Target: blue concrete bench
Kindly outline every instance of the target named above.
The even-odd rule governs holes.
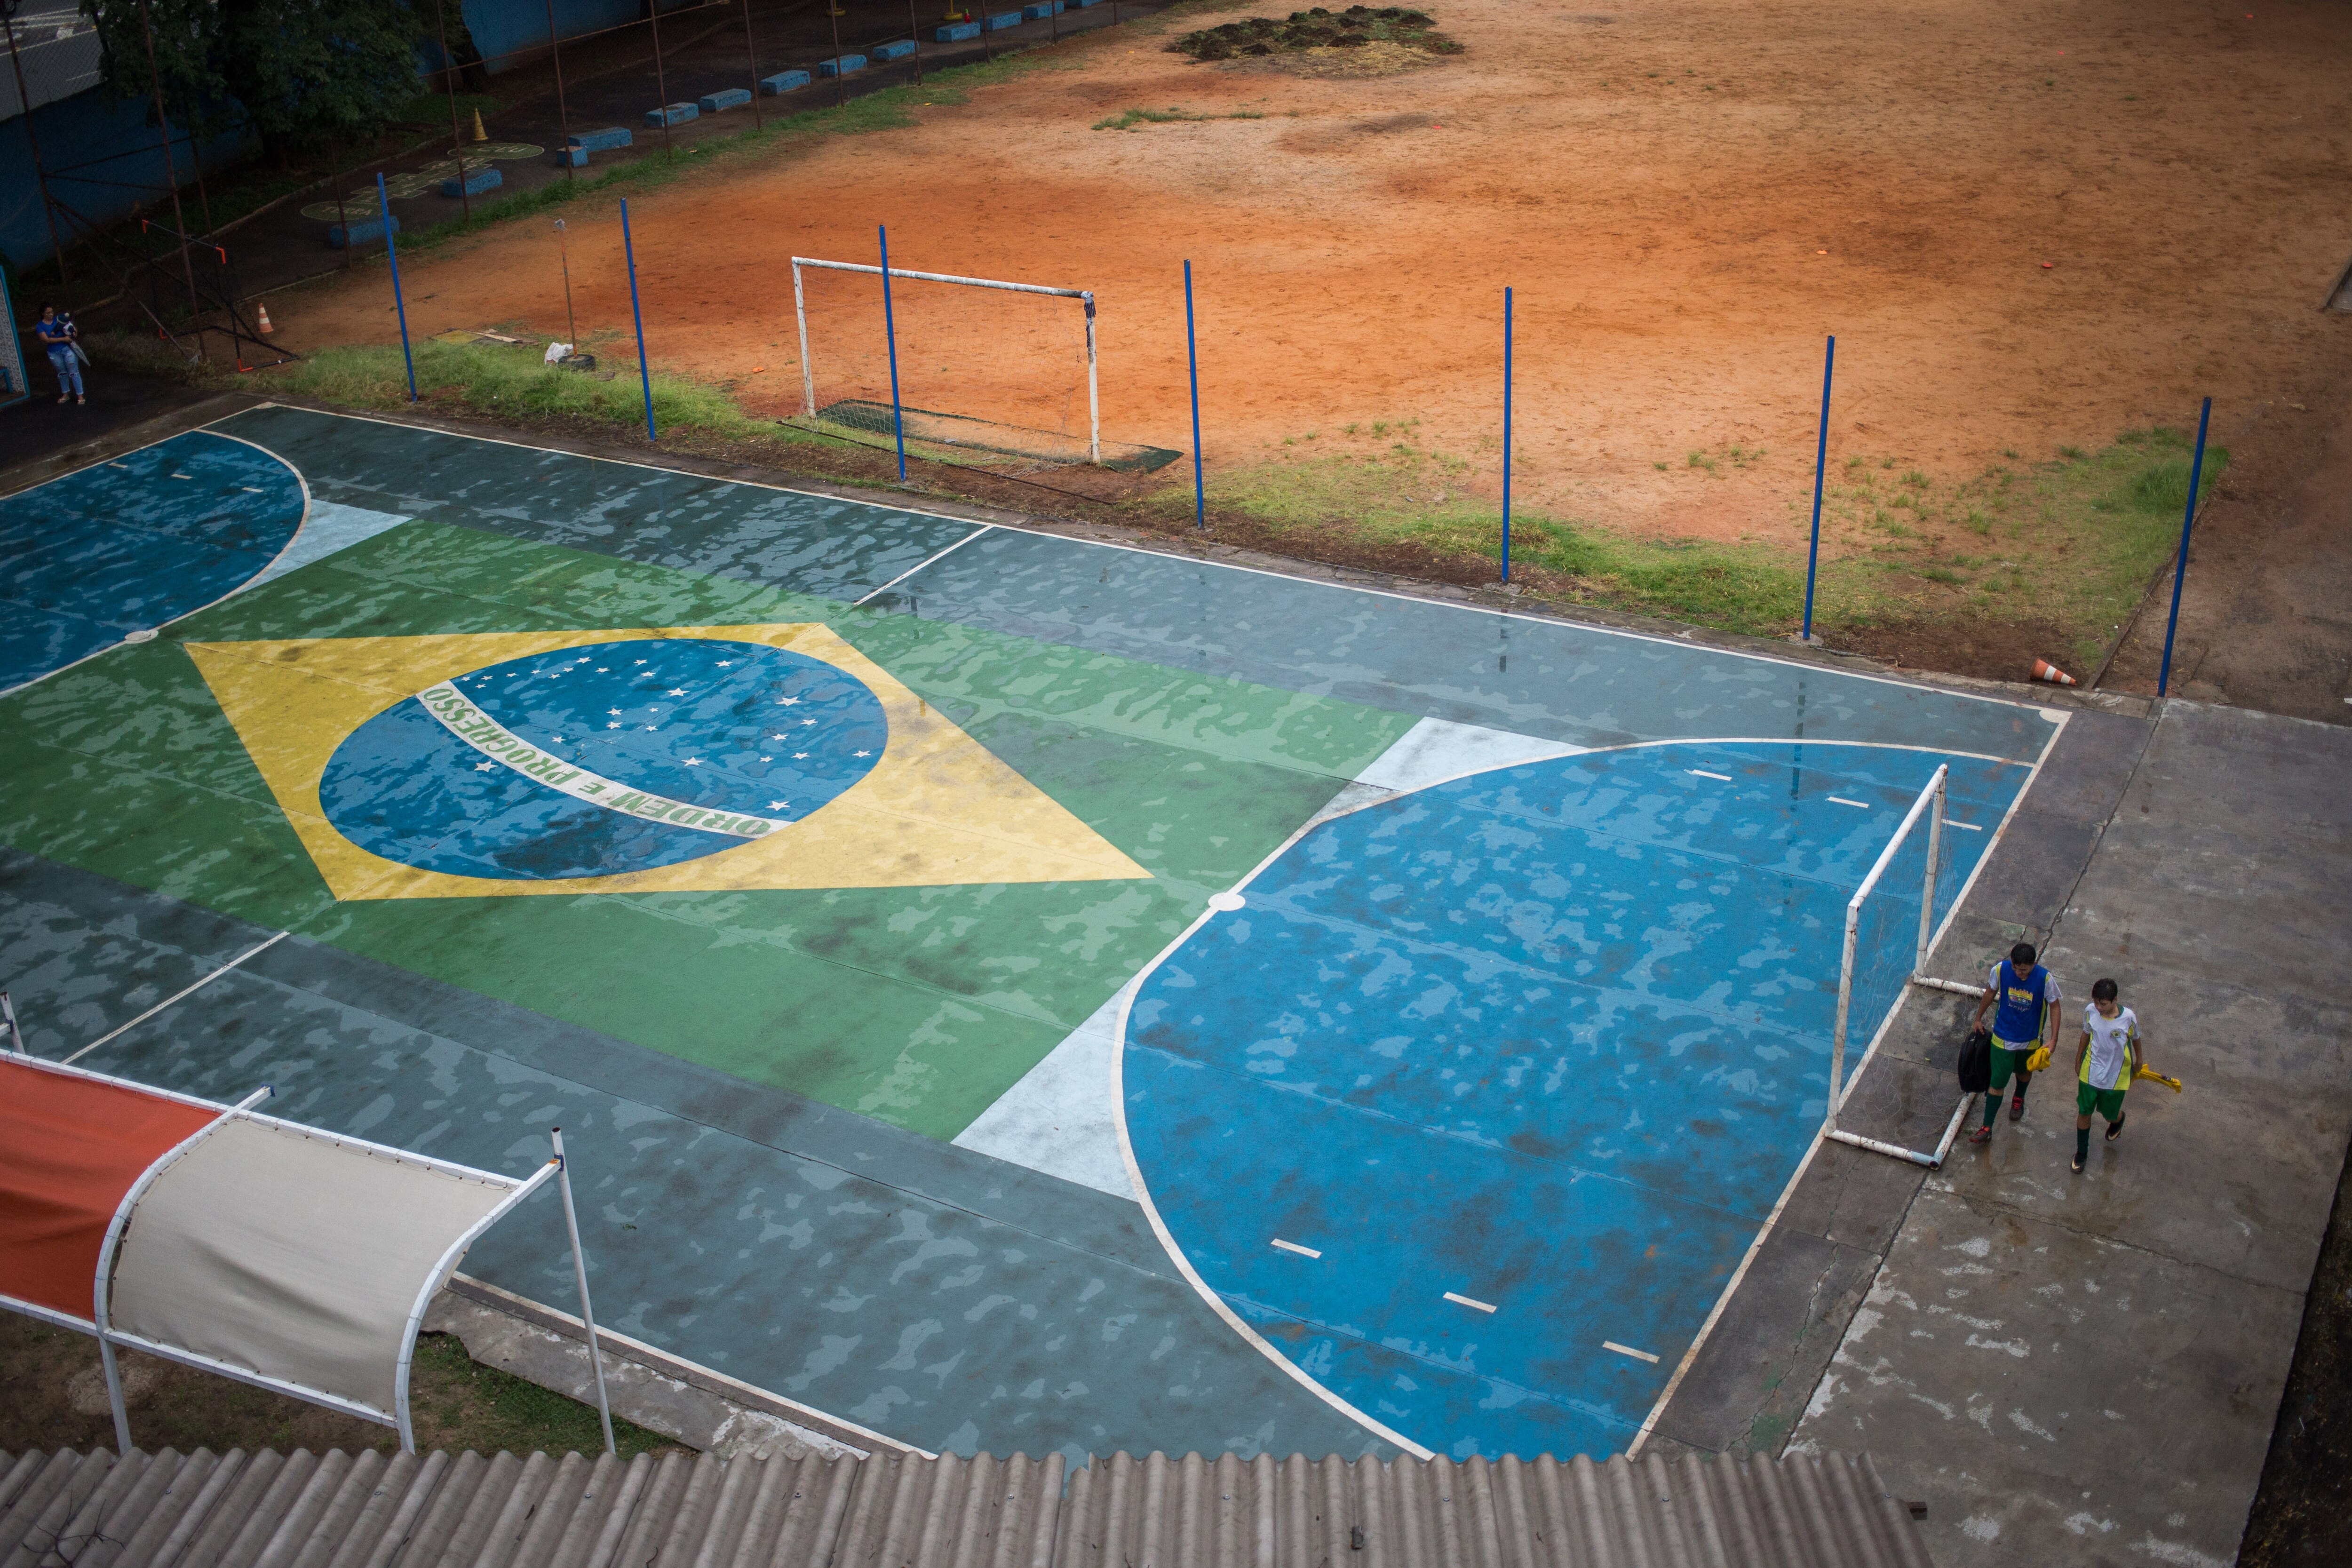
[[[724,110],[750,103],[753,96],[749,90],[740,89],[727,89],[700,97],[698,101],[699,111],[704,114],[716,114]]]
[[[386,215],[381,217],[349,224],[330,226],[327,238],[331,247],[341,248],[383,239],[388,232],[397,234],[401,226],[396,216]]]
[[[793,69],[781,72],[761,79],[760,85],[763,93],[772,96],[781,95],[807,86],[811,79],[810,73],[804,70]]]
[[[899,40],[873,48],[872,57],[877,61],[892,61],[910,56],[916,52],[917,46],[913,40]]]
[[[455,198],[463,195],[469,196],[499,187],[503,183],[502,174],[495,168],[484,167],[467,171],[464,178],[462,194],[458,178],[453,175],[440,182],[439,192],[445,197]]]
[[[633,133],[628,128],[612,127],[597,131],[570,135],[567,145],[583,152],[599,152],[631,146],[633,142]]]
[[[1018,10],[990,15],[985,17],[985,24],[990,32],[1021,26],[1025,19]]]
[[[982,31],[981,24],[974,22],[965,22],[942,26],[937,28],[934,40],[940,43],[948,43],[969,40],[979,37]]]
[[[645,125],[656,128],[689,121],[698,118],[700,110],[696,104],[688,102],[677,102],[646,111]]]
[[[866,68],[867,58],[863,55],[846,55],[835,58],[829,58],[819,61],[817,68],[820,76],[830,78],[855,73]]]
[[[565,147],[556,154],[559,166],[568,166],[575,169],[586,166],[590,158],[587,149],[576,147]]]
[[[1029,5],[1024,7],[1021,16],[1029,20],[1044,19],[1060,14],[1065,8],[1063,0],[1045,0],[1045,3]]]
[[[1106,3],[1106,0],[1067,0],[1068,5],[1072,8],[1086,8]]]

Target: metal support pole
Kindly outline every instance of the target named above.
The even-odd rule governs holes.
[[[1097,369],[1097,302],[1091,291],[1082,295],[1086,331],[1090,430],[1089,442],[1089,463],[1100,463],[1099,415]]]
[[[1502,483],[1502,527],[1501,581],[1506,584],[1509,582],[1511,537],[1510,489],[1511,466],[1513,352],[1513,289],[1507,285],[1505,294],[1504,374]]]
[[[590,1298],[590,1292],[574,1201],[569,1177],[569,1164],[559,1127],[551,1130],[551,1139],[558,1167],[558,1182],[575,1266],[575,1278],[583,1322],[594,1376],[599,1414],[606,1453],[616,1454],[608,1395]]]
[[[115,1353],[110,1340],[101,1328],[100,1342],[102,1369],[116,1435],[118,1457],[126,1456],[131,1449],[131,1437],[127,1416],[127,1407]]]
[[[1859,897],[1847,906],[1843,942],[1840,981],[1834,1016],[1832,1056],[1824,1124],[1825,1131],[1834,1132],[1840,1100],[1858,934],[1860,902]]]
[[[404,307],[397,267],[394,226],[383,175],[380,173],[376,175],[379,195],[379,214],[383,223],[387,247],[387,257],[394,296],[404,361],[406,364],[409,393],[412,403],[418,401],[413,353],[405,321]],[[349,234],[346,229],[346,244],[348,248]]]
[[[2175,576],[2159,676],[2159,699],[2168,695],[2169,673],[2194,518],[2198,508],[2202,460],[2210,422],[2211,401],[2210,395],[2203,400],[2184,514],[2183,529],[2176,561]]]
[[[915,0],[908,0],[909,9],[910,38],[914,46],[913,59],[913,82],[919,86],[923,80],[920,51],[919,25],[915,7]]]
[[[10,1038],[12,1048],[16,1055],[28,1055],[24,1045],[19,1026],[8,993],[0,990],[0,1021],[4,1021]]]
[[[895,347],[895,329],[887,244],[887,226],[877,226],[881,255],[881,270],[886,316],[886,334],[892,390],[893,428],[897,452],[898,479],[903,483],[906,479],[906,463],[900,390]]]
[[[844,13],[836,4],[828,7],[828,16],[835,53],[833,62],[835,68],[834,77],[836,86],[836,108],[845,104],[845,77],[842,68],[842,51],[839,36],[838,18]]]
[[[657,440],[650,388],[649,364],[647,361],[638,288],[635,268],[626,200],[623,198],[620,204],[620,213],[630,285],[649,443]]]
[[[60,277],[60,294],[69,312],[71,309],[70,286],[64,248],[56,226],[54,206],[46,180],[46,173],[34,124],[34,113],[22,68],[13,28],[13,16],[0,16],[0,27],[5,28],[7,46],[23,113],[23,121],[48,234]]]
[[[675,157],[671,139],[664,60],[658,27],[659,0],[647,0],[656,67],[657,92],[661,100],[661,115],[666,157]]]
[[[1205,497],[1201,431],[1197,356],[1191,263],[1188,258],[1183,264],[1185,306],[1196,489],[1196,528],[1205,530]]]
[[[452,119],[453,156],[456,161],[464,218],[470,222],[470,203],[462,153],[462,131],[454,92],[454,64],[446,44],[445,0],[436,0],[436,34],[443,64],[445,92]]]
[[[159,68],[155,58],[148,0],[139,0],[144,46],[150,68],[152,93],[159,121],[159,134],[166,161],[166,184],[170,192],[175,216],[175,226],[192,315],[201,309],[188,249],[186,226],[176,178],[176,167],[172,151],[168,115],[165,109]],[[198,335],[199,354],[202,351],[202,336]]]
[[[559,106],[559,121],[563,139],[563,162],[568,184],[574,176],[571,150],[565,89],[561,63],[560,46],[552,7],[552,0],[544,0]]]
[[[814,400],[813,370],[810,362],[803,272],[797,258],[792,264],[796,321],[798,326],[800,356],[803,372],[805,416],[813,420],[815,416],[816,407]]]
[[[337,223],[343,235],[343,249],[342,268],[349,270],[354,247],[352,243],[343,188],[341,184],[340,167],[333,171],[336,191]],[[336,161],[339,165],[339,156]]]
[[[1834,358],[1834,335],[1827,339],[1822,410],[1817,446],[1816,482],[1813,500],[1806,590],[1801,634],[1802,641],[1811,642],[1821,521],[1825,478],[1826,444]]]
[[[754,110],[755,129],[763,129],[763,118],[760,101],[760,84],[756,56],[756,42],[749,0],[743,0],[743,12],[748,61],[750,66],[751,102]]]
[[[1933,939],[1935,901],[1940,868],[1941,831],[1948,810],[1948,764],[1940,768],[1934,781],[1935,797],[1931,810],[1927,860],[1916,961],[1913,969],[1914,976],[1924,976]]]

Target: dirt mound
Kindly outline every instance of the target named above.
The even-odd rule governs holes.
[[[1425,13],[1407,8],[1353,5],[1339,13],[1322,7],[1291,14],[1286,20],[1255,17],[1183,35],[1167,47],[1171,51],[1210,61],[1323,50],[1362,48],[1376,44],[1433,55],[1461,53],[1463,46],[1435,30],[1435,21]]]

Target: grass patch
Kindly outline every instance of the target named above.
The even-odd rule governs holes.
[[[1221,113],[1196,113],[1171,107],[1164,111],[1133,107],[1117,115],[1097,121],[1090,128],[1097,131],[1130,131],[1139,125],[1227,120],[1260,120],[1267,117],[1262,112],[1247,110]]]

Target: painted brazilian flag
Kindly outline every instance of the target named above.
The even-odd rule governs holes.
[[[409,521],[174,625],[165,638],[68,669],[0,703],[15,750],[0,831],[6,843],[938,1137],[951,1138],[1403,731],[1410,719],[1341,702],[425,521]]]

